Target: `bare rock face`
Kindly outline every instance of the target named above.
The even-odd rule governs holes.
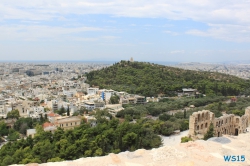
[[[90,166],[167,166],[165,165],[172,166],[223,166],[228,165],[237,166],[235,165],[244,166],[250,166],[250,147],[249,143],[250,137],[250,133],[248,132],[237,136],[224,136],[220,138],[213,138],[208,141],[199,140],[194,142],[180,143],[174,146],[164,146],[156,149],[148,150],[140,149],[133,152],[122,152],[118,154],[114,154],[112,153],[106,156],[100,157],[93,157],[83,158],[72,161],[57,162],[53,163],[35,164],[28,164],[24,166],[28,166]],[[245,155],[245,161],[238,161],[232,162],[224,161],[224,155],[234,155],[238,156]]]

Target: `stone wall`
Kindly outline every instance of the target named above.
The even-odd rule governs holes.
[[[250,107],[246,107],[245,113],[242,117],[234,115],[235,114],[225,114],[219,118],[215,118],[215,114],[208,110],[204,110],[196,112],[195,112],[190,116],[189,125],[189,136],[194,139],[202,139],[207,132],[211,123],[213,124],[214,128],[214,136],[219,137],[223,135],[223,134],[232,135],[238,135],[238,134],[246,132],[246,128],[248,127],[250,120]]]

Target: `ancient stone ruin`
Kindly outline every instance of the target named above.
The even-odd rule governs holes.
[[[215,118],[215,114],[208,110],[204,110],[196,112],[195,112],[190,116],[189,125],[189,137],[190,137],[195,140],[196,139],[202,139],[207,132],[211,123],[213,124],[214,128],[214,135],[215,137],[219,137],[226,134],[227,135],[238,135],[238,134],[246,132],[246,128],[248,127],[250,120],[250,107],[245,108],[245,114],[242,116],[237,116],[233,114],[225,114],[219,118]]]

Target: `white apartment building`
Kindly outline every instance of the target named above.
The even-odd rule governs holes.
[[[96,95],[99,89],[100,88],[87,88],[87,94],[90,95]]]

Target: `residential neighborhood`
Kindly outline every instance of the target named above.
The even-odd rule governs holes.
[[[0,118],[5,120],[7,124],[11,129],[16,121],[14,117],[12,121],[8,115],[11,111],[17,110],[20,117],[26,118],[29,117],[38,121],[42,118],[46,118],[47,120],[42,126],[45,131],[49,131],[53,133],[58,127],[68,130],[80,125],[82,120],[84,119],[88,122],[90,121],[92,126],[96,126],[95,117],[87,114],[97,109],[100,110],[107,109],[111,115],[115,116],[120,111],[124,109],[121,105],[126,104],[143,104],[149,100],[143,96],[115,91],[111,89],[101,89],[98,87],[90,87],[90,84],[85,83],[86,79],[85,74],[93,70],[97,70],[104,67],[109,66],[109,64],[90,64],[68,63],[54,63],[46,64],[24,63],[2,63],[0,67]],[[36,131],[34,128],[26,130],[26,136],[30,136],[34,137]],[[113,96],[117,96],[119,100],[113,104],[110,99]],[[80,116],[79,111],[83,111],[81,115]]]

